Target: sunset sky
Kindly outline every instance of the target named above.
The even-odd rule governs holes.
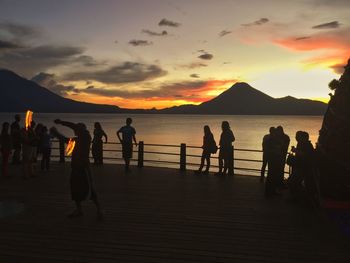
[[[0,0],[0,67],[9,69],[48,88],[56,93],[76,100],[117,105],[129,108],[160,108],[183,104],[198,103],[211,99],[238,81],[244,81],[273,97],[293,96],[299,98],[327,100],[329,91],[328,83],[342,72],[342,67],[350,56],[350,0],[344,0],[236,0],[82,0],[78,1],[64,0],[57,1],[37,0]]]

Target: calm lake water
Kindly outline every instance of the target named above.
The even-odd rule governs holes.
[[[296,144],[294,136],[297,130],[303,130],[309,132],[311,141],[315,143],[318,137],[318,133],[322,123],[323,116],[249,116],[215,115],[135,115],[113,114],[52,114],[34,113],[34,120],[38,123],[42,123],[48,127],[55,126],[53,120],[57,118],[68,121],[85,123],[92,133],[94,122],[99,121],[107,134],[110,142],[117,142],[116,132],[125,122],[126,117],[132,117],[134,126],[137,132],[136,136],[138,140],[143,141],[147,144],[163,144],[180,145],[180,143],[185,143],[192,146],[201,146],[202,142],[203,130],[203,125],[209,125],[218,143],[221,130],[221,123],[224,119],[229,122],[237,140],[234,143],[235,148],[252,149],[260,150],[262,138],[268,131],[271,126],[283,125],[285,131],[291,138],[291,146]],[[179,157],[175,156],[167,156],[155,154],[146,154],[144,159],[178,161]],[[241,152],[236,151],[235,158],[261,159],[261,153]],[[146,146],[145,151],[179,152],[179,148],[163,148]],[[255,168],[259,168],[260,164],[236,162],[234,166],[241,166]],[[13,121],[13,114],[0,114],[0,121]],[[67,136],[73,136],[72,131],[61,126],[56,127]],[[200,154],[200,149],[188,149],[187,154]],[[106,153],[106,156],[113,157],[120,157],[121,153]],[[198,163],[199,158],[187,158],[190,163]],[[104,148],[114,149],[119,146],[109,145]],[[218,161],[213,160],[213,164],[216,165]],[[172,167],[175,165],[164,165]],[[24,119],[24,113],[21,118]]]

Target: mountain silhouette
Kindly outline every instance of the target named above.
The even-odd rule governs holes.
[[[81,102],[76,101],[62,97],[37,84],[34,82],[21,77],[11,71],[3,69],[0,69],[0,86],[1,90],[0,105],[0,112],[23,112],[30,109],[36,112],[50,112],[73,113],[118,113],[123,111],[119,107],[110,105],[103,105]]]
[[[80,102],[62,97],[41,86],[34,82],[21,77],[10,70],[0,69],[0,86],[1,90],[0,105],[0,112],[23,112],[30,109],[36,112],[84,113],[131,113],[186,114],[204,114],[265,115],[320,115],[324,114],[327,105],[321,102],[304,99],[299,99],[289,96],[281,98],[273,98],[243,82],[236,83],[230,88],[211,100],[198,105],[184,105],[158,110],[154,109],[150,110],[136,109],[124,109],[117,106]]]
[[[164,113],[199,114],[218,114],[253,115],[320,115],[324,114],[327,104],[318,101],[314,101],[306,99],[299,99],[289,96],[281,98],[273,98],[243,82],[236,83],[230,88],[211,100],[196,106],[192,105],[186,105],[164,109]]]

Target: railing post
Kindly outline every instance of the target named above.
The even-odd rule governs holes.
[[[143,141],[139,141],[138,148],[138,167],[141,168],[144,166],[144,143]]]
[[[228,174],[229,175],[233,176],[234,174],[234,146],[232,146],[232,150],[230,151],[232,151],[231,158],[229,165]]]
[[[181,143],[180,148],[180,170],[182,171],[186,171],[186,145],[185,143]]]

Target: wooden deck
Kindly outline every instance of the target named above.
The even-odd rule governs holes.
[[[263,186],[256,177],[240,176],[231,177],[197,176],[191,172],[183,173],[173,169],[153,168],[134,168],[130,174],[124,175],[122,167],[115,165],[93,168],[96,186],[105,212],[105,221],[97,222],[93,204],[89,202],[84,204],[84,218],[69,219],[65,216],[72,211],[73,207],[69,193],[69,166],[54,164],[51,172],[29,180],[21,180],[18,170],[13,172],[14,178],[0,181],[0,197],[2,214],[0,220],[0,263],[35,262],[195,262],[318,262],[350,262],[350,244],[348,239],[343,236],[318,212],[288,203],[283,197],[267,201],[263,197]],[[11,210],[12,205],[20,211]],[[13,214],[5,215],[6,210]]]

